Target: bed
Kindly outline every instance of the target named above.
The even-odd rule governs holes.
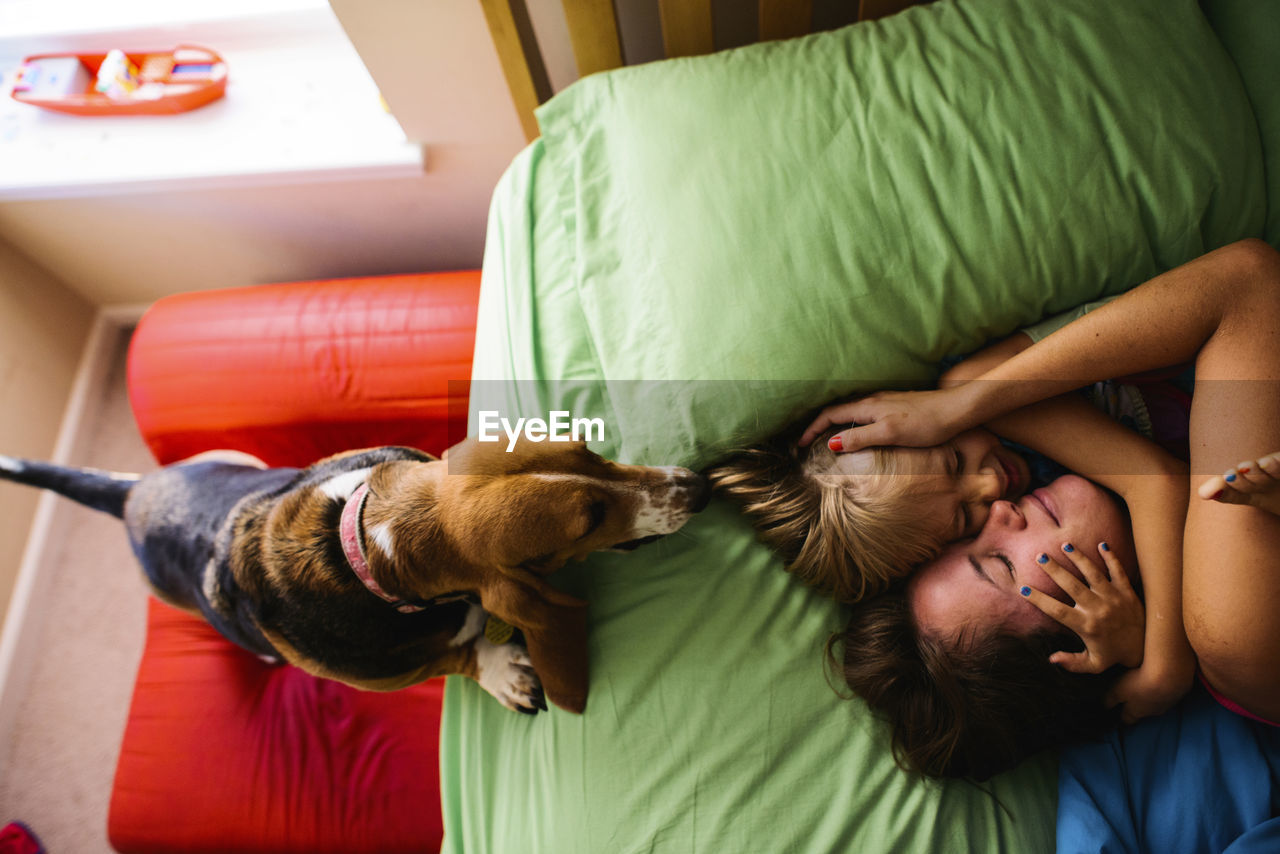
[[[839,30],[592,74],[538,106],[530,144],[506,171],[493,197],[482,280],[470,408],[529,418],[562,409],[607,424],[597,450],[628,462],[706,466],[737,447],[767,436],[831,398],[876,387],[929,384],[940,362],[1051,313],[1122,290],[1219,245],[1253,235],[1278,243],[1277,122],[1274,7],[1237,0],[1200,5],[1192,0],[944,0]],[[464,679],[448,681],[441,730],[442,806],[448,852],[1052,851],[1055,843],[1057,758],[1046,754],[986,783],[922,781],[895,766],[884,724],[838,691],[824,665],[824,644],[842,624],[842,609],[792,581],[732,507],[717,500],[682,532],[628,555],[601,555],[558,574],[557,585],[590,601],[591,692],[585,714],[512,715]],[[497,42],[528,46],[510,3],[486,4]],[[537,96],[512,85],[514,102],[533,108]]]

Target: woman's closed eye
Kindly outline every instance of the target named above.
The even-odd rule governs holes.
[[[1002,562],[1011,579],[1016,579],[1013,563],[1007,556],[999,552],[997,552],[992,555]]]
[[[1016,580],[1016,577],[1012,561],[1005,555],[999,552],[992,552],[982,556],[983,561],[971,556],[969,559],[975,571],[989,581],[994,582],[995,579],[987,572],[986,567],[992,565],[984,558],[995,558],[1008,574],[1010,578]]]

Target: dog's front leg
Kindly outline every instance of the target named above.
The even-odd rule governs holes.
[[[457,672],[473,679],[507,708],[527,714],[536,714],[538,709],[546,710],[544,692],[534,665],[526,649],[515,642],[494,643],[484,632],[489,615],[477,604],[469,607],[463,626],[450,642],[451,650],[461,654]]]

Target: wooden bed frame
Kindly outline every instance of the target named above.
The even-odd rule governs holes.
[[[480,0],[524,132],[530,142],[540,134],[533,111],[553,93],[525,0]],[[561,0],[579,77],[626,65],[614,0]],[[715,9],[725,6],[712,0],[652,0],[658,5],[664,53],[667,58],[705,54],[716,50]],[[804,35],[817,29],[814,0],[756,0],[756,41],[765,41]],[[842,0],[845,16],[836,25],[884,17],[930,0]]]

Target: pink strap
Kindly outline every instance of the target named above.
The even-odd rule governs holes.
[[[379,597],[392,604],[402,613],[411,613],[422,611],[423,607],[400,600],[386,593],[372,576],[367,560],[361,534],[361,521],[363,509],[368,493],[368,487],[365,483],[360,485],[347,501],[342,512],[340,526],[340,538],[344,553],[351,568],[367,589]]]
[[[1277,723],[1261,717],[1250,712],[1220,693],[1207,681],[1202,672],[1196,671],[1199,680],[1214,699],[1225,708],[1234,713],[1259,723],[1273,727],[1280,727]]]

